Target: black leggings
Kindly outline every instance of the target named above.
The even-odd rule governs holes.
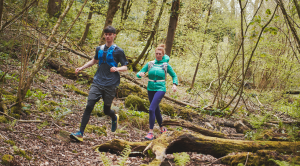
[[[81,124],[80,131],[83,133],[90,118],[90,115],[97,101],[98,100],[88,100],[86,108],[82,118]],[[111,117],[114,122],[116,120],[115,111],[111,110],[111,105],[104,105],[104,111],[105,115],[107,115]]]

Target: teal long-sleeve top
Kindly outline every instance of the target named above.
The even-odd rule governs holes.
[[[166,74],[165,76],[165,72],[163,68],[163,63],[166,62],[168,63],[170,59],[168,55],[164,55],[161,61],[157,61],[156,58],[153,67],[148,71],[148,66],[149,62],[145,65],[144,66],[136,75],[138,78],[142,78],[138,75],[142,72],[146,73],[147,71],[149,79],[152,80],[165,80]],[[148,81],[147,91],[162,91],[166,92],[166,83],[165,81],[161,82],[156,82]],[[170,65],[168,64],[167,69],[167,73],[172,77],[173,83],[174,84],[178,85],[178,79],[176,74]]]

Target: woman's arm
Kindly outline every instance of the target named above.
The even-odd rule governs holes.
[[[172,67],[168,64],[167,71],[168,74],[172,77],[173,83],[173,84],[178,85],[178,80],[177,76]]]
[[[145,65],[144,66],[136,75],[139,79],[140,78],[143,76],[144,76],[144,75],[148,70],[148,63]]]

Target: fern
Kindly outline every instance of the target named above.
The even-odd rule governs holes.
[[[120,158],[118,164],[121,166],[125,166],[125,164],[131,152],[131,147],[129,145],[125,145],[125,147],[121,154],[122,157]]]
[[[282,166],[288,166],[293,165],[285,161],[276,160],[272,159],[268,159],[271,161],[275,162],[277,165]],[[296,165],[296,164],[293,166],[298,166],[300,165]]]
[[[105,166],[111,166],[112,165],[112,161],[107,157],[106,158],[105,152],[99,152],[101,159],[104,165]]]
[[[190,160],[190,156],[185,152],[181,153],[173,153],[174,157],[175,157],[174,160],[176,165],[179,166],[185,166]]]

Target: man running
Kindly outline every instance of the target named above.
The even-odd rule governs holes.
[[[119,47],[114,44],[114,39],[116,36],[116,29],[111,26],[107,26],[104,30],[105,41],[106,41],[105,45],[97,46],[96,51],[94,58],[81,67],[77,68],[75,71],[76,75],[80,71],[92,66],[95,64],[99,64],[98,69],[94,77],[89,94],[86,108],[81,121],[80,131],[75,133],[71,133],[70,137],[78,141],[83,141],[83,136],[85,128],[89,120],[92,111],[97,101],[103,98],[104,104],[104,113],[112,118],[112,122],[111,131],[115,132],[117,128],[119,117],[114,111],[110,109],[113,99],[115,96],[116,88],[120,83],[120,76],[119,71],[126,71],[128,62],[125,55],[123,50]],[[117,67],[120,62],[121,66]]]

